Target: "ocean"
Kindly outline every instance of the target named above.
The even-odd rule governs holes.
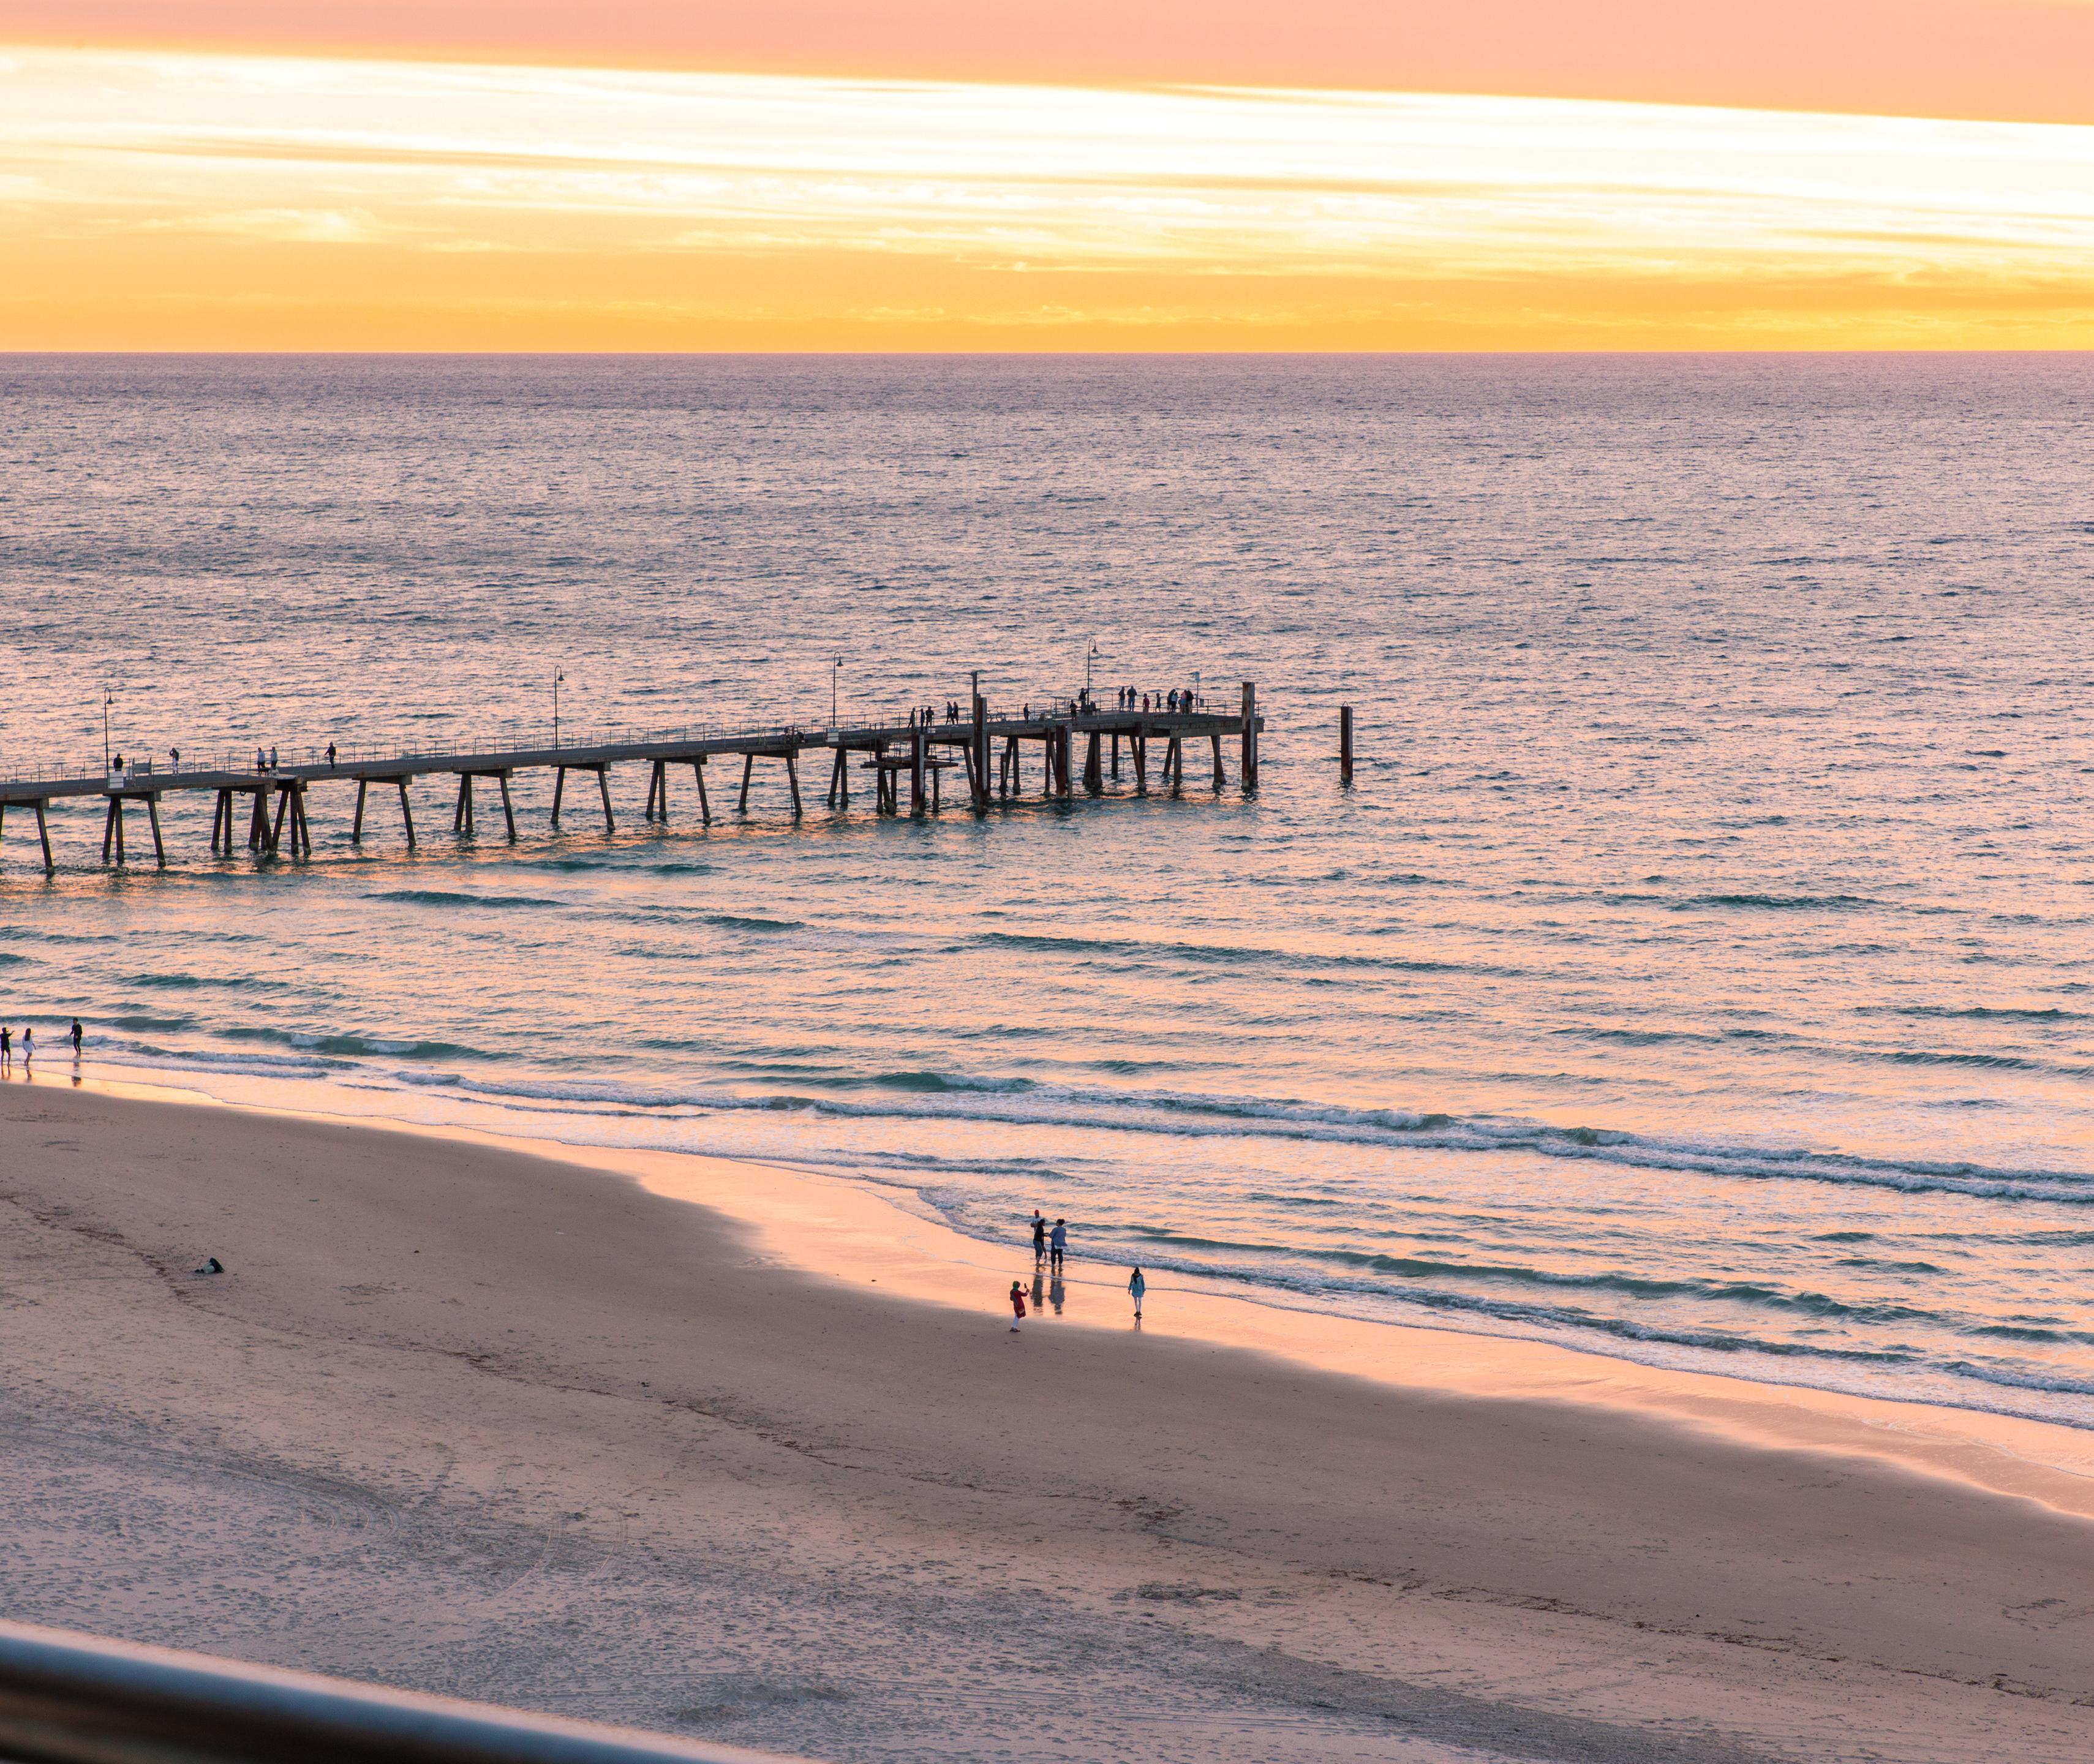
[[[104,741],[131,755],[542,736],[558,671],[563,732],[845,715],[964,697],[971,670],[999,706],[1097,686],[1258,692],[1268,722],[1254,798],[1189,765],[1184,797],[1026,802],[915,823],[811,809],[795,828],[775,777],[707,831],[678,779],[666,828],[642,822],[643,767],[615,775],[615,835],[584,801],[550,831],[546,780],[519,780],[520,841],[451,836],[445,780],[423,783],[413,853],[385,797],[353,848],[349,788],[315,787],[310,862],[209,856],[209,797],[167,800],[172,868],[101,869],[97,805],[57,811],[61,871],[47,881],[18,810],[0,847],[0,1021],[35,1023],[49,1072],[67,1019],[86,1020],[91,1071],[549,1139],[754,1157],[854,1178],[983,1240],[1017,1242],[1033,1206],[1071,1219],[1077,1259],[1213,1278],[1252,1301],[1557,1342],[1630,1360],[2094,1425],[2094,361],[2081,357],[0,358],[1,776],[96,770]],[[1359,771],[1345,790],[1334,761],[1338,706],[1358,707]]]

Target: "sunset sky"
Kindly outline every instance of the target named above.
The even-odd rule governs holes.
[[[1465,9],[1312,0],[1289,7],[1146,0],[990,9],[941,0],[728,7],[709,3],[256,5],[249,0],[0,0],[0,347],[310,349],[1310,349],[2088,347],[2094,328],[2094,0],[1843,0],[1747,6],[1492,0]]]

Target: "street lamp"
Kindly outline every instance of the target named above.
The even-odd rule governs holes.
[[[1087,706],[1092,695],[1093,663],[1101,653],[1097,647],[1094,636],[1087,639],[1086,670],[1084,697]]]
[[[556,668],[553,685],[553,698],[554,706],[552,745],[556,749],[560,745],[559,733],[560,715],[559,710],[559,688],[564,679],[563,671]]]
[[[109,711],[112,699],[106,684],[101,707],[104,729],[104,766],[105,774],[110,768],[111,749],[109,720]]]
[[[843,659],[839,656],[832,662],[832,710],[831,726],[833,729],[839,725],[838,706],[838,680]]]

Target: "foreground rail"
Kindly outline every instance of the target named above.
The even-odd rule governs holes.
[[[9,1764],[783,1764],[778,1756],[528,1714],[11,1623],[0,1623],[0,1759]]]
[[[410,784],[424,775],[454,776],[454,833],[476,834],[476,782],[494,785],[509,841],[518,838],[511,778],[530,769],[553,773],[550,825],[558,830],[571,772],[593,776],[606,833],[616,831],[609,775],[613,766],[643,763],[650,767],[645,819],[667,821],[671,768],[689,767],[704,825],[715,819],[705,769],[715,759],[741,761],[737,812],[745,812],[757,762],[782,763],[795,819],[804,814],[799,759],[811,750],[830,758],[826,806],[849,808],[854,758],[871,777],[876,811],[886,815],[937,813],[943,806],[943,774],[962,773],[971,806],[979,814],[1023,793],[1026,744],[1039,745],[1040,794],[1050,799],[1075,793],[1080,746],[1081,789],[1096,797],[1121,776],[1124,749],[1137,795],[1149,791],[1151,743],[1161,745],[1157,785],[1174,795],[1184,790],[1187,749],[1202,741],[1210,748],[1214,789],[1225,787],[1224,739],[1239,744],[1238,779],[1247,794],[1257,789],[1260,731],[1254,685],[1245,682],[1240,712],[1199,708],[1138,710],[1067,701],[995,715],[978,695],[969,715],[810,729],[789,725],[728,732],[677,731],[594,743],[442,751],[337,752],[307,763],[224,764],[158,771],[149,761],[85,777],[0,780],[0,833],[9,807],[33,811],[46,873],[55,870],[47,811],[55,800],[100,797],[104,802],[102,862],[124,862],[126,805],[146,808],[157,863],[167,866],[159,803],[167,793],[212,793],[211,852],[231,856],[244,811],[246,849],[266,856],[311,854],[306,796],[316,784],[356,784],[351,843],[362,842],[372,787],[396,794],[407,845],[418,844]]]

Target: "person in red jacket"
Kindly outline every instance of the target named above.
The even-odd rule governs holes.
[[[1009,1296],[1013,1312],[1014,1319],[1010,1327],[1012,1332],[1019,1332],[1021,1321],[1026,1314],[1026,1298],[1023,1285],[1019,1281],[1013,1280]]]

